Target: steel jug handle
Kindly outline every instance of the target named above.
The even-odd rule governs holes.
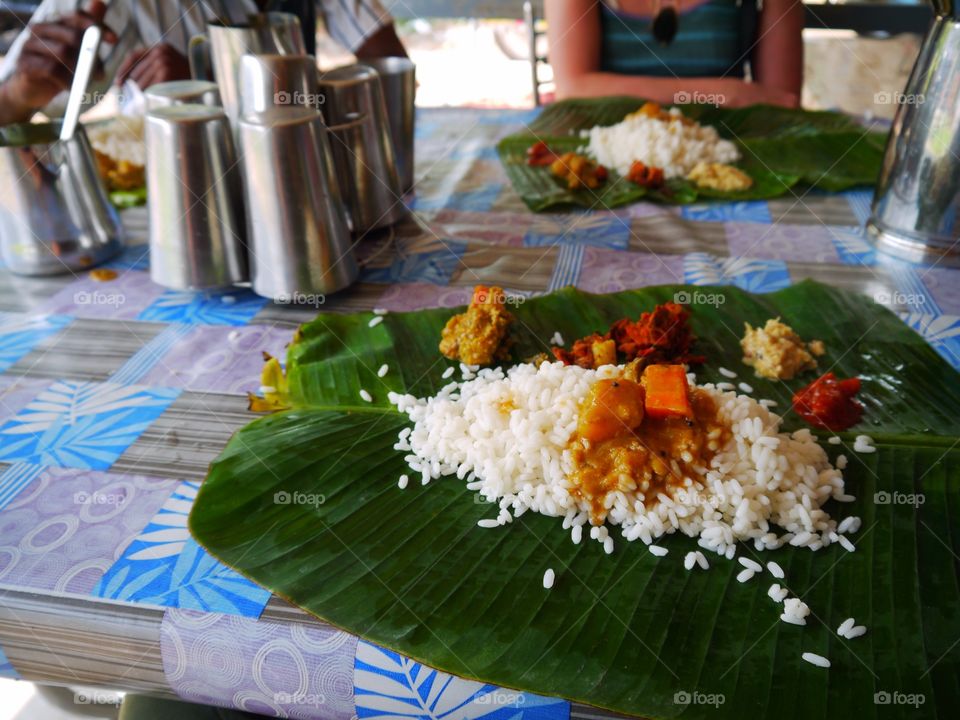
[[[209,39],[206,35],[201,34],[193,36],[190,40],[188,48],[188,58],[191,76],[194,80],[201,80],[214,81],[212,60]]]

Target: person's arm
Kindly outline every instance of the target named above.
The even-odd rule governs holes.
[[[103,26],[103,19],[107,9],[103,2],[94,1],[87,11],[79,10],[72,14],[48,21],[34,23],[26,28],[16,57],[11,60],[12,70],[0,85],[0,125],[27,121],[62,91],[70,86],[84,30],[93,25]],[[104,27],[103,38],[104,42],[116,42],[116,34]]]
[[[121,86],[128,78],[144,90],[157,83],[190,79],[191,75],[188,59],[169,44],[162,43],[135,51],[126,56],[117,73],[116,84]]]
[[[558,98],[603,96],[610,95],[635,95],[661,103],[673,103],[684,102],[699,95],[712,96],[719,104],[739,106],[763,102],[785,105],[796,105],[797,95],[780,87],[748,82],[734,78],[699,77],[695,78],[632,76],[600,71],[601,30],[599,10],[597,0],[545,0],[545,12],[548,25],[549,59],[554,72]]]
[[[799,101],[803,80],[803,45],[802,34],[805,18],[801,0],[764,0],[757,33],[757,43],[753,51],[752,70],[755,81],[764,86],[793,94]]]

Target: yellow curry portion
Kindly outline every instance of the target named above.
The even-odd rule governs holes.
[[[689,484],[686,480],[695,476],[695,466],[704,467],[725,442],[729,431],[718,421],[716,404],[708,394],[696,388],[688,392],[693,416],[653,417],[644,411],[644,389],[643,378],[638,382],[623,377],[596,381],[581,406],[578,426],[569,443],[575,470],[572,477],[574,495],[590,503],[590,523],[601,525],[613,504],[616,490],[641,500],[648,506],[655,503],[659,492],[670,496],[674,490]]]

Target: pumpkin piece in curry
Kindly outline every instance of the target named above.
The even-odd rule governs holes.
[[[602,525],[609,511],[610,493],[622,492],[632,501],[637,498],[648,507],[655,503],[659,494],[671,495],[674,490],[689,485],[696,472],[695,467],[704,467],[726,441],[729,431],[718,421],[716,404],[706,392],[688,387],[683,366],[652,365],[638,377],[637,363],[620,378],[598,380],[591,388],[581,407],[577,428],[568,443],[574,467],[572,478],[574,495],[590,503],[590,523]]]
[[[460,361],[469,365],[488,365],[497,360],[507,359],[509,351],[508,329],[514,318],[505,308],[505,295],[502,289],[498,287],[476,286],[471,303],[465,313],[454,315],[443,328],[439,348],[441,353],[448,358]]]
[[[608,173],[605,167],[597,164],[585,156],[572,152],[568,152],[559,156],[550,164],[550,170],[553,175],[565,181],[569,190],[575,190],[583,188],[596,189],[607,180]]]

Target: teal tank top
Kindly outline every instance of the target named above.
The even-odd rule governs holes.
[[[756,7],[742,7],[740,0],[709,0],[703,4],[686,10],[681,4],[676,34],[670,44],[662,45],[653,37],[652,18],[641,17],[613,9],[604,2],[599,2],[601,14],[601,71],[632,75],[697,77],[743,77],[750,41],[755,30]]]

